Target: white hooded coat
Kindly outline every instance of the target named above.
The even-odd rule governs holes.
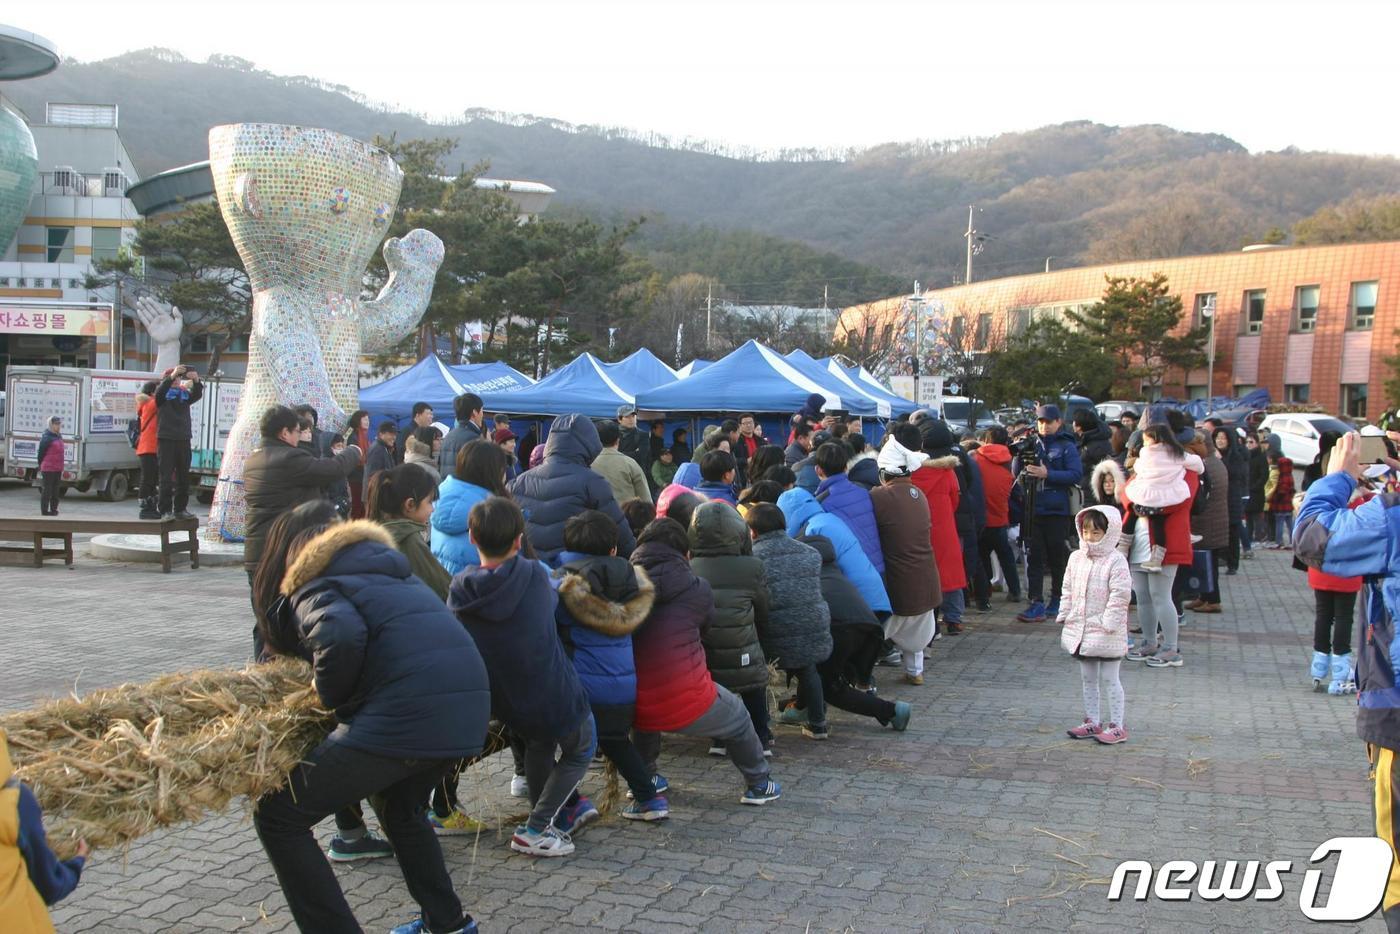
[[[1066,569],[1058,621],[1063,624],[1061,642],[1064,649],[1077,657],[1115,659],[1125,657],[1128,648],[1127,619],[1132,587],[1128,563],[1117,547],[1122,531],[1121,515],[1117,509],[1109,506],[1093,506],[1081,511],[1075,518],[1081,544],[1071,555]],[[1105,515],[1109,527],[1101,540],[1092,543],[1083,540],[1083,522],[1085,515],[1092,511]]]

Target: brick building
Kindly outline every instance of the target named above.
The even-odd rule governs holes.
[[[1400,404],[1400,399],[1386,399],[1382,389],[1388,371],[1383,359],[1394,354],[1400,319],[1400,241],[1311,247],[1249,247],[1241,252],[1073,268],[1038,274],[995,279],[922,293],[925,305],[941,304],[946,327],[964,328],[990,348],[998,334],[1018,334],[1036,317],[1094,304],[1103,294],[1106,276],[1147,278],[1160,271],[1184,305],[1183,325],[1202,322],[1201,310],[1212,301],[1216,310],[1213,387],[1207,387],[1207,369],[1167,374],[1165,394],[1197,398],[1213,395],[1237,395],[1264,386],[1276,401],[1311,403],[1331,412],[1373,419],[1385,408]],[[836,331],[872,349],[890,341],[906,299],[899,297],[844,309]]]

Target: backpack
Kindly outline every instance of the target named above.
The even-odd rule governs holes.
[[[140,416],[136,418],[129,419],[125,431],[128,442],[133,450],[137,449],[139,445],[141,434]]]

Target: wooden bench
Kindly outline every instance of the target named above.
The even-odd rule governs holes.
[[[73,538],[74,533],[158,535],[161,542],[161,562],[163,573],[171,572],[171,555],[188,552],[192,569],[199,568],[198,543],[198,522],[197,518],[158,520],[103,520],[34,516],[23,517],[0,517],[0,541],[32,541],[32,545],[0,545],[0,558],[32,554],[33,565],[40,568],[45,558],[62,557],[68,566],[74,565]],[[171,541],[171,532],[186,532],[185,541]],[[46,541],[62,541],[62,547],[46,545]]]

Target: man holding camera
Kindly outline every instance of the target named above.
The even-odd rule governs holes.
[[[1021,483],[1026,484],[1027,504],[1021,536],[1027,551],[1028,591],[1030,606],[1016,618],[1024,622],[1039,622],[1057,617],[1064,574],[1069,555],[1068,542],[1072,520],[1070,490],[1082,480],[1082,466],[1074,434],[1066,429],[1058,405],[1048,404],[1036,409],[1036,432],[1019,445]],[[1047,565],[1051,575],[1051,597],[1048,607],[1043,598],[1044,576]]]
[[[154,393],[157,410],[157,432],[158,512],[163,519],[173,518],[186,519],[195,518],[187,509],[189,497],[189,474],[192,456],[192,436],[191,407],[202,398],[204,387],[197,371],[181,364],[165,374]]]

